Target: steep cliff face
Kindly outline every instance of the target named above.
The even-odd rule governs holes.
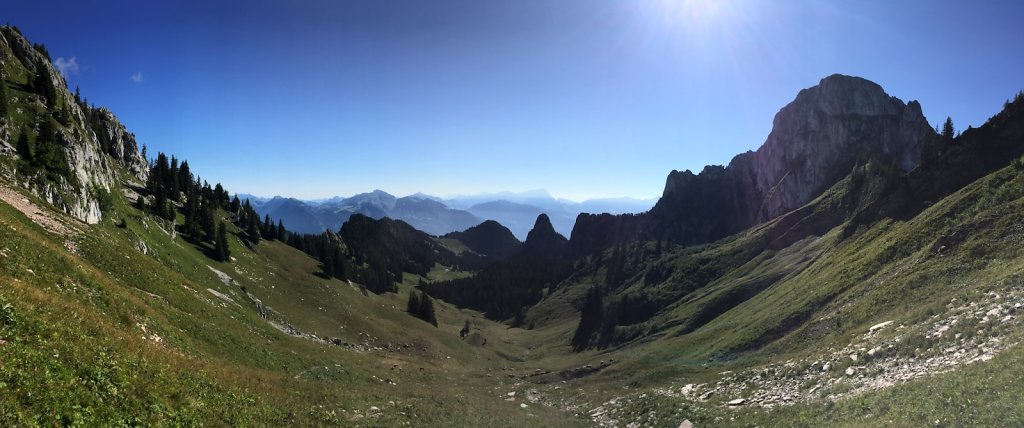
[[[6,171],[10,178],[21,183],[60,209],[87,223],[96,223],[102,219],[97,192],[110,191],[119,178],[119,168],[141,181],[148,175],[148,165],[139,151],[134,137],[109,111],[101,110],[89,112],[99,114],[94,127],[89,124],[87,113],[68,89],[63,77],[46,56],[33,47],[20,33],[11,27],[0,27],[0,63],[4,78],[10,87],[15,78],[27,79],[26,83],[18,82],[17,87],[25,89],[13,95],[13,113],[3,119],[0,134],[3,145],[14,147],[13,139],[22,132],[38,132],[42,121],[54,118],[57,125],[54,137],[64,153],[71,175],[54,179],[43,179],[40,173],[32,174],[25,171]],[[38,76],[48,79],[54,90],[50,100],[29,84],[36,80]],[[6,151],[6,155],[14,155],[12,151]]]
[[[142,181],[146,180],[149,172],[148,163],[139,150],[135,135],[129,132],[123,124],[108,109],[102,108],[98,111],[100,128],[99,132],[96,136],[99,140],[102,146],[107,148],[107,153],[123,168],[134,177]]]
[[[885,93],[878,84],[856,77],[833,75],[821,80],[817,86],[803,90],[775,116],[772,130],[764,144],[756,151],[737,155],[727,167],[708,166],[699,175],[688,171],[669,173],[662,198],[649,215],[646,230],[656,237],[665,237],[685,244],[711,241],[759,224],[800,207],[849,174],[854,167],[870,159],[908,171],[918,165],[923,147],[937,137],[914,100],[907,104]]]

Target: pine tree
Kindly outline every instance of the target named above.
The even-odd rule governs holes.
[[[283,221],[279,219],[276,234],[277,239],[278,239],[283,242],[287,242],[287,232],[284,225],[283,226]]]
[[[241,206],[240,200],[236,194],[231,202],[230,209],[233,214],[238,214]]]
[[[947,117],[947,118],[943,125],[941,134],[944,139],[948,141],[952,141],[954,137],[955,131],[953,123],[951,117]]]
[[[421,319],[430,323],[436,327],[437,323],[433,301],[426,293],[422,293],[419,300],[419,304],[418,317]]]
[[[222,221],[217,228],[217,234],[215,244],[215,257],[218,261],[225,262],[229,260],[230,256],[230,251],[227,237],[227,233],[225,224]]]
[[[173,201],[178,201],[180,197],[179,172],[177,157],[172,156],[171,160],[168,185],[168,189],[169,199]]]
[[[158,187],[155,193],[155,200],[154,204],[152,208],[152,213],[157,216],[162,218],[166,216],[167,208],[167,199],[165,191],[162,187]]]
[[[588,347],[594,333],[602,326],[604,314],[603,291],[596,286],[589,289],[584,299],[581,309],[581,316],[580,321],[572,339],[572,344],[575,350],[579,351]]]
[[[228,200],[226,192],[221,184],[217,182],[213,193],[213,197],[218,207],[222,208],[225,207]]]
[[[189,190],[192,186],[192,176],[189,165],[187,161],[182,161],[180,168],[178,170],[178,184],[181,189],[186,189],[186,192],[189,192]]]
[[[345,258],[344,253],[335,245],[333,253],[333,260],[335,264],[334,271],[334,277],[344,281],[347,280],[347,270],[345,266]]]
[[[276,231],[276,227],[274,227],[273,223],[268,213],[264,218],[261,229],[261,233],[266,240],[271,240],[275,239]]]
[[[21,158],[30,164],[34,162],[34,151],[32,146],[28,138],[28,130],[23,130],[17,141],[16,145],[16,149]]]
[[[53,83],[47,67],[39,67],[39,71],[36,75],[33,86],[36,91],[45,98],[47,107],[48,107],[52,110],[56,105],[56,89]]]
[[[332,254],[328,254],[327,256],[323,258],[322,263],[323,267],[322,267],[324,275],[328,278],[334,278],[336,274],[334,269],[336,264]]]
[[[414,316],[419,317],[420,303],[417,293],[414,289],[410,291],[409,299],[407,305],[407,313],[408,313]]]
[[[1,77],[0,80],[0,119],[6,118],[8,111],[8,97],[6,88],[6,84]]]
[[[214,210],[208,202],[204,202],[201,211],[200,224],[206,241],[212,242],[215,240],[216,226],[216,220],[214,214]]]
[[[254,244],[256,244],[260,241],[261,237],[259,230],[260,228],[260,221],[258,215],[249,207],[246,214],[248,224],[246,233],[249,240]]]
[[[200,225],[199,215],[198,198],[193,196],[188,196],[185,203],[184,212],[185,221],[184,226],[186,234],[191,237],[194,241],[199,242],[202,240],[202,229]]]

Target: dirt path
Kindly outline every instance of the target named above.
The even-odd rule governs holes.
[[[48,231],[64,238],[64,244],[67,249],[73,253],[77,253],[77,247],[73,239],[81,232],[71,219],[67,222],[61,220],[57,216],[38,206],[33,203],[21,194],[7,186],[6,184],[0,182],[0,199],[26,215],[28,218]]]

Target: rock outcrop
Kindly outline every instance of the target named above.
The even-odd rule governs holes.
[[[897,166],[906,172],[918,165],[922,151],[937,136],[922,114],[920,105],[915,101],[906,104],[884,92],[879,85],[861,78],[833,74],[821,80],[818,86],[803,90],[775,116],[772,130],[764,144],[756,151],[738,155],[726,166],[709,166],[699,173],[671,171],[662,198],[651,212],[646,231],[657,237],[665,237],[684,244],[707,242],[744,230],[802,206],[848,175],[855,166],[870,160]]]
[[[120,168],[140,180],[144,180],[148,174],[147,162],[139,152],[135,139],[109,111],[100,110],[99,125],[102,130],[98,137],[88,122],[86,113],[69,91],[65,79],[45,55],[37,50],[14,27],[0,27],[0,62],[5,73],[19,67],[32,75],[42,75],[50,80],[55,90],[54,100],[48,100],[38,94],[30,94],[28,100],[21,102],[44,117],[51,115],[62,118],[56,132],[55,139],[64,151],[72,177],[61,177],[56,181],[10,171],[3,172],[63,211],[87,223],[97,223],[102,219],[97,192],[102,191],[109,192],[118,180]],[[0,130],[0,146],[13,146],[13,138],[22,130],[12,129],[16,126],[24,128],[40,127],[38,123],[14,124],[6,117]],[[9,150],[4,155],[14,155]]]
[[[564,256],[567,245],[567,239],[555,231],[550,221],[549,217],[545,214],[540,214],[537,218],[534,227],[529,233],[523,247],[523,253],[531,255],[551,258]]]

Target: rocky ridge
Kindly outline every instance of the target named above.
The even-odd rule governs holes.
[[[148,174],[148,164],[139,151],[135,138],[108,110],[102,110],[99,121],[102,132],[98,137],[87,122],[86,115],[69,90],[64,78],[45,55],[39,52],[17,31],[10,26],[0,27],[0,64],[4,70],[10,67],[23,67],[29,72],[36,75],[42,73],[50,79],[56,90],[56,97],[60,100],[59,107],[68,117],[67,124],[57,127],[56,140],[64,149],[70,169],[77,180],[77,185],[63,178],[57,183],[38,180],[34,177],[19,180],[15,171],[2,171],[10,178],[75,218],[90,224],[99,222],[102,217],[95,189],[102,189],[109,192],[114,188],[120,168],[136,179],[144,181]],[[13,153],[13,140],[20,130],[13,129],[13,124],[6,120],[0,127],[0,146],[5,146],[5,152]],[[46,99],[34,93],[30,102],[45,110]]]
[[[772,219],[802,206],[849,174],[853,167],[870,159],[897,166],[905,172],[919,165],[922,153],[937,136],[922,114],[920,104],[914,101],[905,104],[897,98],[889,96],[879,85],[858,77],[832,75],[821,80],[818,85],[801,91],[793,102],[782,108],[774,118],[772,131],[759,149],[738,155],[726,166],[707,166],[698,174],[688,171],[672,171],[668,176],[662,198],[650,213],[645,230],[656,238],[668,238],[683,244],[710,242]]]

